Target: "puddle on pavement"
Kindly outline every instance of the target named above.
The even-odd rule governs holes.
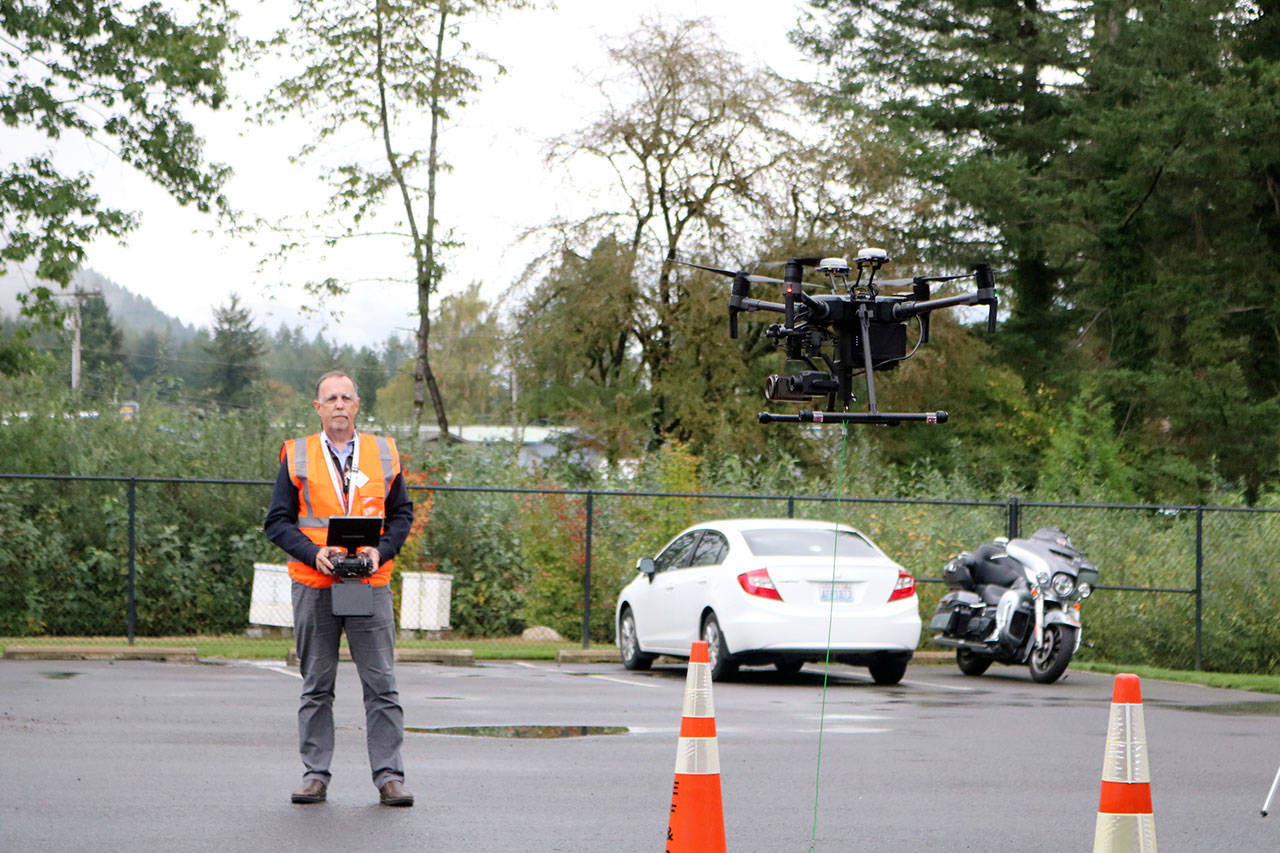
[[[515,725],[513,726],[458,726],[433,728],[415,727],[405,727],[406,732],[483,737],[533,739],[545,739],[627,734],[630,729],[622,726],[562,725]]]
[[[1189,705],[1165,704],[1161,703],[1161,707],[1177,710],[1189,711],[1231,716],[1258,715],[1280,716],[1280,701],[1261,701],[1259,702],[1245,702],[1202,705]]]
[[[61,671],[57,672],[43,672],[42,675],[47,678],[58,680],[68,679],[76,676],[82,673],[77,672],[68,671]]]

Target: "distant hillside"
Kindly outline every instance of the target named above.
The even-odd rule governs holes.
[[[78,287],[87,291],[101,291],[115,324],[130,339],[148,330],[159,332],[167,331],[175,344],[180,344],[195,336],[196,329],[163,312],[145,297],[133,293],[126,288],[92,270],[81,270],[64,292],[73,292]],[[0,277],[0,315],[16,317],[20,308],[18,296],[41,283],[30,267],[6,262],[4,268],[5,274]],[[46,282],[56,293],[60,290],[57,285]]]

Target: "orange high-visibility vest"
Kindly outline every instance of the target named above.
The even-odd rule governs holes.
[[[341,477],[333,465],[322,435],[318,433],[286,441],[281,449],[281,461],[287,460],[291,479],[298,489],[299,507],[298,527],[312,542],[323,547],[326,543],[329,517],[351,515],[385,517],[385,501],[395,476],[400,473],[400,463],[394,440],[389,437],[358,433],[352,470],[353,483],[359,481],[358,472],[368,478],[357,487],[351,507],[344,506],[345,495],[340,494]],[[287,565],[291,578],[312,587],[323,588],[331,586],[334,580],[313,567],[292,559]],[[393,562],[388,560],[369,578],[362,581],[377,586],[389,584]]]

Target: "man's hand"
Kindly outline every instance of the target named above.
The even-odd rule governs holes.
[[[332,560],[345,554],[346,550],[340,547],[323,546],[319,548],[315,562],[315,568],[324,575],[331,577],[335,576]]]
[[[358,551],[358,553],[370,559],[372,563],[372,573],[378,570],[380,563],[380,554],[375,546],[363,546]]]

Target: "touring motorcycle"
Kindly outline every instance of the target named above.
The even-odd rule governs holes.
[[[1042,527],[1029,538],[999,538],[954,558],[943,567],[943,580],[952,590],[941,599],[929,627],[940,632],[933,639],[936,644],[955,649],[958,668],[966,675],[979,676],[993,664],[1028,665],[1034,682],[1052,683],[1061,677],[1080,644],[1082,632],[1080,613],[1081,601],[1089,597],[1098,580],[1098,572],[1059,527]]]

